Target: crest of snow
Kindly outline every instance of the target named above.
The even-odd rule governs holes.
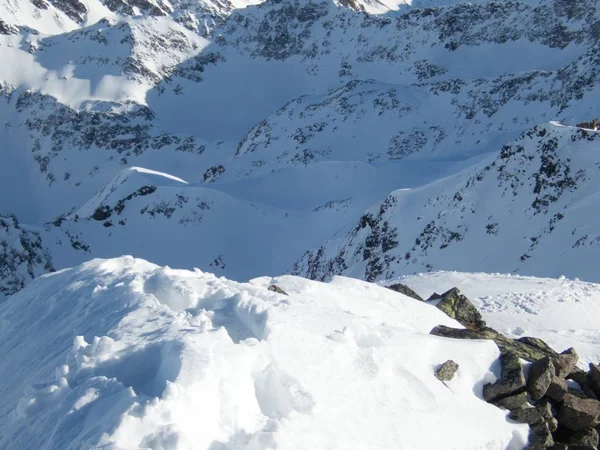
[[[0,306],[1,402],[0,415],[4,420],[0,444],[4,448],[152,448],[171,449],[234,448],[328,449],[401,448],[522,449],[528,427],[507,421],[504,412],[480,399],[483,383],[495,380],[498,350],[492,342],[453,340],[427,335],[435,324],[459,325],[435,308],[372,284],[338,277],[327,285],[294,277],[261,278],[244,285],[198,271],[171,270],[128,257],[105,261],[98,260],[39,279]],[[450,357],[460,365],[456,378],[444,385],[433,376],[435,368]],[[285,289],[289,297],[266,290],[272,282]]]

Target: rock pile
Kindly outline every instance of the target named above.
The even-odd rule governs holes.
[[[577,367],[579,356],[572,347],[559,354],[540,339],[529,337],[510,339],[486,325],[476,307],[458,289],[454,288],[441,295],[436,295],[427,300],[463,325],[465,329],[438,326],[431,330],[431,334],[452,338],[493,340],[500,349],[501,376],[496,382],[484,385],[482,394],[485,401],[509,411],[508,419],[530,425],[529,440],[526,449],[533,450],[551,449],[556,450],[599,450],[600,413],[600,365],[590,364],[588,373]],[[447,361],[436,370],[435,376],[442,381],[451,379],[459,366],[453,361]],[[526,376],[522,360],[531,362]]]

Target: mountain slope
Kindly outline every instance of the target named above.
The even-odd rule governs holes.
[[[399,274],[439,269],[499,271],[529,274],[564,275],[594,280],[598,278],[592,260],[600,238],[595,231],[598,227],[596,214],[600,158],[598,142],[600,132],[552,124],[532,129],[513,142],[503,146],[498,156],[494,155],[476,167],[418,189],[394,191],[383,202],[368,211],[349,234],[305,255],[292,271],[316,279],[326,279],[335,274],[343,274],[371,280],[390,278]]]

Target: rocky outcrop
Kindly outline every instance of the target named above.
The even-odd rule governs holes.
[[[483,398],[489,402],[495,402],[507,397],[516,395],[524,392],[526,383],[521,362],[519,358],[513,353],[508,352],[501,355],[500,360],[502,368],[501,376],[499,380],[493,384],[489,383],[483,386]]]
[[[420,301],[424,301],[422,297],[417,294],[414,290],[407,286],[401,283],[396,283],[391,285],[385,286],[389,289],[407,296]]]
[[[50,255],[43,245],[40,235],[36,232],[27,230],[22,227],[14,216],[0,216],[0,302],[5,297],[14,293],[21,289],[34,278],[44,273],[54,271]]]
[[[457,288],[453,288],[441,295],[441,299],[437,306],[437,308],[443,311],[450,317],[456,320],[462,325],[471,330],[480,330],[485,328],[486,324],[483,320],[481,315],[475,306],[470,302],[468,298],[461,294]]]
[[[502,409],[508,410],[510,419],[530,426],[529,441],[526,448],[530,450],[558,449],[577,450],[597,450],[599,443],[596,429],[600,424],[600,403],[595,396],[600,387],[600,366],[591,363],[588,374],[577,367],[578,355],[574,348],[570,348],[559,354],[540,339],[529,337],[513,340],[488,327],[476,330],[470,329],[457,329],[439,325],[430,332],[435,335],[464,339],[484,339],[493,340],[500,349],[501,377],[494,383],[483,385],[482,398]],[[466,298],[448,303],[452,305],[468,305],[464,310],[453,308],[440,308],[451,317],[465,317],[465,311],[471,311],[474,306]],[[532,362],[526,378],[521,362],[521,358]],[[458,290],[454,289],[455,297]]]

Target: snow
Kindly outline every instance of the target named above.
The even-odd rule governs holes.
[[[461,326],[435,308],[373,284],[341,277],[326,284],[290,276],[258,278],[241,284],[197,270],[176,270],[128,257],[95,261],[41,277],[0,306],[0,387],[1,448],[98,448],[209,449],[386,448],[522,449],[528,427],[507,421],[505,412],[481,400],[482,384],[496,380],[498,350],[492,342],[451,340],[427,334],[437,324]],[[449,358],[461,365],[454,379],[444,384],[433,376],[434,369]],[[285,290],[289,297],[266,290],[273,282]]]

